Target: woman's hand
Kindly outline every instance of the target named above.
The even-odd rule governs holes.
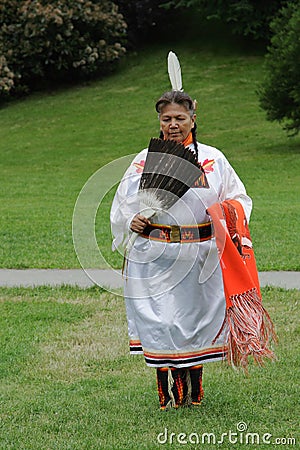
[[[131,223],[130,228],[131,230],[137,233],[142,233],[144,230],[146,226],[151,224],[150,220],[143,216],[139,214],[136,214],[133,219]]]

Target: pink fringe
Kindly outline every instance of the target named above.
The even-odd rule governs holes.
[[[231,297],[232,306],[227,309],[225,320],[218,335],[218,337],[225,328],[228,351],[227,356],[228,362],[234,366],[243,368],[247,373],[248,361],[248,357],[252,355],[256,363],[263,367],[264,358],[275,359],[275,355],[270,347],[271,341],[277,342],[277,338],[272,320],[262,304],[261,299],[257,292],[256,288],[251,290]]]

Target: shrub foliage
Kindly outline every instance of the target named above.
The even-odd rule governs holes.
[[[270,35],[269,23],[281,7],[286,4],[288,0],[204,0],[169,0],[164,3],[166,8],[192,7],[198,9],[201,13],[203,18],[210,19],[214,18],[230,24],[232,29],[233,33],[246,36],[249,35],[257,39],[268,39]]]
[[[267,111],[267,118],[271,121],[278,121],[285,124],[284,127],[290,134],[297,134],[300,130],[300,11],[298,2],[291,2],[287,7],[283,8],[280,15],[272,21],[271,28],[274,34],[266,56],[266,74],[264,82],[259,92],[260,102],[261,107]]]
[[[124,41],[126,34],[126,24],[116,5],[111,1],[103,0],[0,0],[0,97],[28,89],[33,80],[45,78],[58,79],[68,76],[80,77],[106,71],[114,61],[118,60],[125,52]]]
[[[166,2],[163,0],[114,0],[123,16],[128,26],[128,39],[131,46],[136,46],[141,40],[146,40],[149,35],[154,30],[168,17],[169,18],[170,14],[165,9],[160,6]]]

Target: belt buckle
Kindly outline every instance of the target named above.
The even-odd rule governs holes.
[[[174,243],[178,243],[181,242],[181,237],[180,226],[176,225],[171,225],[170,236],[170,242]]]

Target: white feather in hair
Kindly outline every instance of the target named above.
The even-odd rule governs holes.
[[[168,70],[170,82],[171,82],[172,90],[177,91],[183,91],[182,84],[182,80],[181,69],[179,61],[175,53],[171,51],[170,51],[168,55]]]

